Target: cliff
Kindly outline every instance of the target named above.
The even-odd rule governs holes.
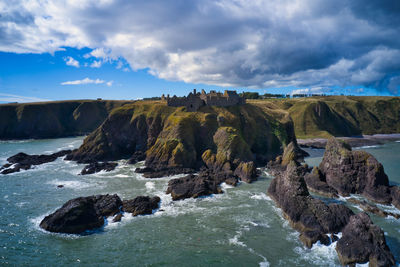
[[[319,96],[305,98],[285,99],[248,100],[248,102],[261,107],[264,106],[274,107],[285,111],[289,113],[293,120],[297,138],[327,138],[333,136],[354,136],[364,134],[387,134],[400,132],[400,97],[357,96]]]
[[[0,104],[0,139],[4,140],[11,139],[30,139],[53,138],[87,134],[97,128],[106,118],[112,109],[131,102],[132,101],[90,100],[72,100],[68,101],[55,101],[49,102]]]
[[[113,160],[131,157],[135,151],[146,151],[146,166],[156,169],[171,168],[186,168],[197,169],[205,165],[214,169],[233,170],[242,162],[248,162],[253,161],[262,164],[282,153],[283,148],[292,141],[296,142],[292,122],[287,113],[247,104],[238,106],[223,107],[207,106],[202,107],[196,112],[187,112],[185,107],[171,107],[162,102],[150,102],[138,102],[114,109],[104,123],[87,137],[81,147],[70,155],[70,159],[82,162]]]

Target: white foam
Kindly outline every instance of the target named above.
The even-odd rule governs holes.
[[[255,194],[249,197],[252,199],[260,200],[264,200],[271,201],[271,198],[264,193],[258,193],[260,194]]]
[[[363,146],[354,148],[355,149],[363,149],[376,148],[381,146],[378,145],[365,145],[367,146]]]
[[[235,187],[234,186],[226,184],[225,182],[224,182],[220,184],[220,186],[225,193],[226,189],[230,189]]]
[[[77,189],[77,190],[87,188],[92,186],[91,184],[84,182],[80,181],[76,181],[70,180],[71,181],[65,180],[60,180],[57,179],[47,182],[47,184],[58,186],[59,185],[63,185],[65,189],[66,188]]]
[[[146,189],[151,191],[152,190],[156,189],[155,188],[155,183],[153,182],[146,182],[145,185]]]
[[[394,142],[400,143],[400,140],[396,141]]]
[[[337,266],[338,257],[335,249],[337,241],[333,242],[328,246],[321,244],[319,241],[313,245],[311,249],[308,249],[304,247],[296,247],[294,250],[299,256],[305,260],[310,262],[316,265],[323,266]],[[342,234],[338,233],[337,235],[340,240]]]

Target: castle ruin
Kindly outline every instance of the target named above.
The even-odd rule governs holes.
[[[172,98],[168,95],[166,98],[163,94],[162,100],[166,100],[168,106],[175,106],[173,107],[185,106],[187,110],[192,112],[197,111],[200,107],[205,106],[221,106],[223,107],[228,106],[245,104],[245,98],[241,97],[234,91],[225,90],[223,94],[219,92],[212,90],[207,94],[203,89],[201,93],[196,92],[196,88],[192,92],[187,95],[189,96],[179,97],[178,98],[175,94]]]

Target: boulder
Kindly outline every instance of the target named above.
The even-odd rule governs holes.
[[[122,208],[124,212],[132,213],[132,216],[151,214],[152,214],[153,210],[158,208],[159,206],[160,198],[157,196],[151,198],[148,196],[139,196],[131,200],[124,200],[122,204]]]
[[[119,212],[119,208],[122,203],[120,199],[117,195],[96,195],[98,196],[80,197],[67,201],[62,207],[46,217],[41,221],[40,226],[43,229],[52,232],[74,234],[78,234],[103,226],[104,222],[104,216],[108,216],[113,215]]]
[[[282,160],[281,164],[285,166],[291,162],[292,161],[302,161],[305,159],[303,158],[310,155],[305,151],[300,148],[295,141],[292,141],[285,147],[284,152],[282,156]]]
[[[363,212],[356,215],[351,216],[349,222],[343,230],[342,233],[342,237],[338,240],[336,248],[340,262],[344,265],[352,265],[358,263],[364,263],[369,262],[369,266],[393,266],[395,263],[394,257],[387,246],[384,233],[380,227],[374,224],[366,213]]]
[[[94,162],[89,164],[83,168],[80,174],[82,175],[86,175],[95,173],[105,170],[103,171],[109,172],[113,170],[117,167],[118,163],[110,162]]]
[[[256,180],[257,178],[257,170],[255,165],[254,162],[250,161],[252,162],[241,162],[235,170],[234,173],[234,175],[238,176],[241,180],[245,182],[250,183]]]

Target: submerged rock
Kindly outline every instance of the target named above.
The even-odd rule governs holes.
[[[57,210],[53,213],[45,217],[40,223],[40,227],[47,231],[60,233],[79,234],[85,231],[101,227],[104,223],[104,216],[108,216],[113,215],[119,212],[119,208],[123,203],[117,195],[96,195],[98,196],[81,197],[70,200],[64,204],[61,208]]]
[[[329,238],[327,236],[328,233],[334,234],[339,233],[349,220],[350,216],[354,214],[350,209],[343,205],[335,204],[326,204],[321,200],[313,198],[309,193],[303,177],[303,170],[293,161],[287,165],[287,169],[282,173],[280,173],[272,180],[267,192],[276,203],[283,211],[285,216],[289,221],[294,229],[300,232],[300,239],[307,247],[311,247],[315,242],[319,241],[323,244],[328,242]]]
[[[109,172],[113,170],[117,167],[118,163],[110,162],[93,162],[95,163],[91,163],[83,168],[81,172],[81,175],[86,175],[95,173],[105,170],[103,171]]]
[[[350,265],[358,263],[364,263],[369,262],[369,266],[393,266],[395,263],[394,257],[387,246],[384,233],[380,227],[373,224],[371,220],[367,214],[362,212],[356,215],[351,216],[350,220],[342,232],[342,236],[337,243],[336,250],[338,254],[340,262],[344,265]]]
[[[132,213],[132,216],[151,214],[152,214],[153,210],[157,209],[161,200],[158,196],[156,196],[151,198],[148,196],[139,196],[134,199],[130,200],[124,200],[122,204],[122,208],[124,212]]]
[[[21,171],[19,170],[27,170],[31,168],[35,165],[39,165],[50,162],[54,161],[59,157],[65,156],[72,152],[70,150],[61,150],[61,151],[48,155],[31,155],[21,152],[14,155],[8,158],[7,160],[9,163],[3,165],[0,169],[2,174],[8,174]]]

